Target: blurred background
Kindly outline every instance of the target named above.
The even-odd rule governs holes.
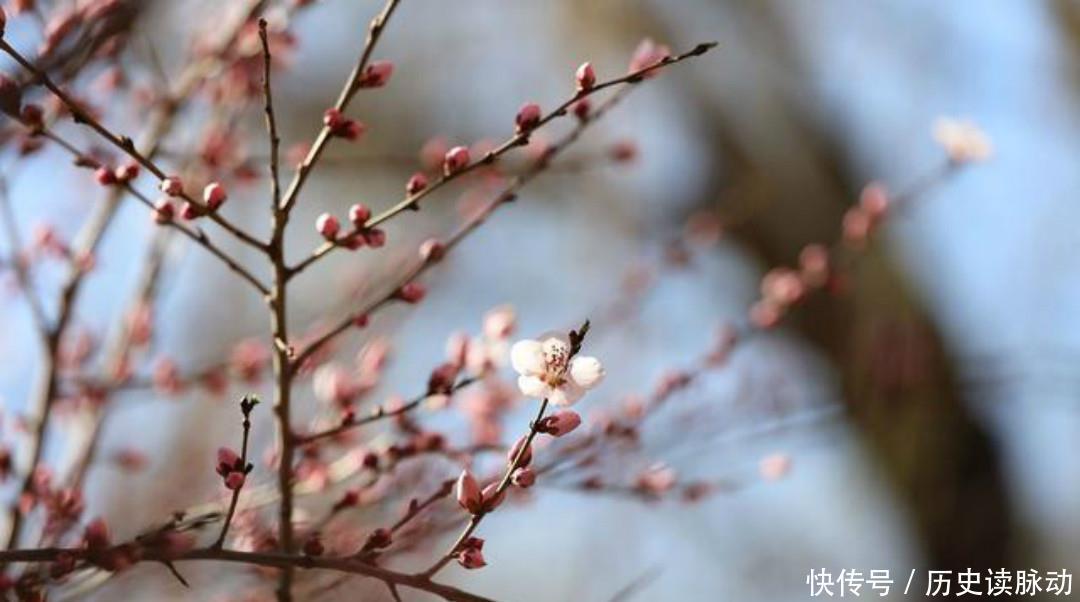
[[[939,171],[947,157],[931,136],[931,124],[942,114],[971,118],[993,138],[994,157],[929,186],[891,220],[848,275],[847,293],[817,297],[795,310],[779,329],[739,344],[728,364],[682,392],[642,433],[641,459],[662,461],[687,478],[723,481],[732,486],[696,503],[658,502],[540,485],[528,504],[495,514],[483,525],[489,568],[447,575],[465,588],[501,600],[616,600],[624,593],[642,600],[803,600],[810,569],[890,569],[901,584],[910,569],[1074,569],[1080,560],[1080,479],[1074,461],[1080,345],[1077,210],[1079,4],[1071,0],[953,0],[736,0],[507,2],[404,0],[376,53],[398,67],[389,89],[359,96],[352,112],[371,126],[360,146],[336,145],[297,210],[289,244],[296,258],[319,242],[311,223],[323,210],[342,214],[359,199],[378,209],[396,201],[421,146],[434,135],[462,144],[508,136],[516,109],[527,100],[551,107],[571,94],[573,69],[589,59],[602,80],[622,73],[637,42],[648,36],[679,51],[715,39],[720,48],[641,86],[568,156],[603,159],[619,141],[632,140],[638,150],[633,162],[591,161],[587,169],[548,173],[468,240],[426,279],[431,295],[417,309],[393,308],[341,350],[348,355],[378,335],[393,336],[393,359],[379,392],[410,394],[442,358],[445,338],[457,330],[477,330],[484,311],[505,303],[516,308],[524,337],[594,319],[588,352],[603,359],[609,378],[578,406],[584,416],[650,390],[670,370],[690,366],[709,348],[717,325],[744,322],[763,273],[774,265],[794,265],[802,246],[838,239],[842,214],[871,180],[903,193]],[[235,435],[235,407],[200,392],[166,398],[144,391],[118,397],[104,427],[104,452],[140,449],[150,461],[138,474],[95,465],[87,484],[87,510],[129,526],[132,535],[173,509],[216,496],[211,450]],[[169,244],[153,344],[193,371],[227,355],[237,339],[266,336],[262,302],[205,253],[178,239]],[[293,17],[297,45],[274,85],[285,148],[309,138],[363,43],[363,28],[382,3],[321,0]],[[430,235],[449,232],[460,190],[440,193],[428,210],[392,221],[383,253],[338,254],[298,280],[294,329],[346,312],[349,301]],[[76,326],[100,333],[121,316],[154,230],[143,207],[128,202],[105,237],[76,314]],[[99,192],[54,149],[4,168],[17,219],[27,229],[46,218],[69,237]],[[128,62],[137,71],[155,54],[166,74],[182,69],[190,38],[226,2],[139,2]],[[26,304],[13,286],[0,317],[0,384],[6,437],[12,436],[39,362]],[[121,576],[87,596],[100,600],[186,598],[165,572],[149,566]],[[234,192],[230,215],[264,233],[266,186],[262,179]],[[684,235],[688,218],[715,214],[726,225],[719,243],[699,246]],[[241,122],[253,154],[266,152],[259,104],[255,101]],[[201,134],[196,111],[167,139],[167,148],[188,148]],[[762,479],[759,462],[778,452],[791,459],[790,471],[780,480]],[[647,275],[631,311],[619,315],[604,308],[627,296],[627,277]],[[105,106],[107,122],[135,130],[139,114]],[[268,448],[274,431],[266,411],[256,426],[256,451]],[[80,438],[80,416],[74,411],[59,427],[64,445]],[[190,580],[210,586],[211,567],[191,567]],[[523,406],[506,422],[513,433],[531,410]],[[356,590],[341,588],[324,599],[350,599]],[[356,157],[405,157],[404,161],[349,160]],[[63,444],[48,456],[62,463]]]

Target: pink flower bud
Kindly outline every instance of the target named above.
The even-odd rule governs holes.
[[[205,187],[203,193],[203,200],[205,205],[212,211],[218,209],[227,199],[227,193],[225,188],[218,182],[212,182]]]
[[[394,69],[394,65],[391,61],[383,60],[373,62],[367,66],[359,82],[359,86],[363,88],[371,88],[382,87],[389,81]]]
[[[874,182],[868,185],[862,190],[859,200],[859,205],[871,220],[875,222],[884,217],[889,205],[889,199],[888,194],[885,188],[882,184]]]
[[[464,470],[459,477],[456,483],[455,490],[455,496],[457,501],[462,508],[473,514],[479,513],[482,509],[482,497],[479,485],[474,477],[468,470]]]
[[[749,315],[750,321],[759,328],[768,329],[777,325],[783,316],[783,308],[777,305],[773,300],[763,299],[757,302],[750,308]]]
[[[231,472],[226,476],[224,481],[226,488],[234,491],[240,489],[244,484],[246,477],[243,472]]]
[[[95,172],[95,178],[99,184],[106,186],[112,185],[116,183],[115,171],[105,166],[101,166]]]
[[[428,383],[428,393],[433,394],[437,393],[448,394],[453,386],[458,374],[458,367],[451,363],[444,363],[431,372]]]
[[[469,151],[467,147],[463,146],[457,146],[450,149],[444,157],[443,165],[444,173],[448,175],[454,174],[468,165],[470,161]]]
[[[574,104],[572,111],[575,117],[581,122],[587,121],[591,113],[591,103],[588,98],[584,98]]]
[[[338,219],[334,216],[328,213],[323,213],[316,219],[316,229],[325,239],[332,241],[336,239],[340,226]]]
[[[431,238],[424,241],[419,248],[419,254],[421,259],[427,262],[436,262],[442,259],[445,253],[445,246],[439,240]]]
[[[873,223],[869,215],[860,207],[855,207],[848,210],[844,215],[842,221],[842,232],[845,243],[854,248],[861,248],[866,243],[872,228]]]
[[[510,450],[507,455],[507,464],[511,466],[521,450],[526,444],[528,440],[528,435],[521,435],[517,440]],[[531,463],[532,457],[532,449],[530,443],[525,450],[517,464],[518,467],[526,467]]]
[[[160,182],[159,187],[162,192],[167,195],[173,197],[183,196],[183,185],[181,179],[177,176],[168,176]]]
[[[87,549],[94,550],[101,550],[110,547],[110,536],[108,527],[103,518],[96,518],[87,525],[84,531],[83,542]]]
[[[157,223],[162,224],[170,222],[174,219],[175,210],[171,200],[167,197],[162,197],[157,200],[154,205],[154,218]]]
[[[783,478],[790,470],[792,462],[790,456],[782,453],[775,453],[761,459],[759,466],[759,470],[762,477],[767,480],[774,481]]]
[[[330,108],[324,111],[323,121],[324,125],[331,130],[338,130],[343,126],[346,121],[346,119],[338,108]]]
[[[353,318],[353,326],[357,328],[362,328],[366,327],[369,323],[369,317],[366,313]]]
[[[579,66],[575,74],[578,91],[587,91],[593,88],[596,82],[596,76],[595,71],[590,62],[585,62]]]
[[[555,412],[551,415],[541,419],[538,430],[555,437],[560,437],[569,433],[576,429],[581,423],[581,418],[577,413],[570,410],[560,410]]]
[[[511,476],[511,482],[517,487],[525,489],[531,487],[536,482],[536,473],[530,468],[526,467],[515,469]]]
[[[406,191],[409,196],[415,195],[427,188],[428,184],[427,178],[423,173],[417,172],[411,176],[406,185]]]
[[[505,490],[499,492],[499,482],[492,482],[483,489],[481,493],[483,508],[485,512],[491,511],[501,504],[505,498]]]
[[[399,290],[397,296],[403,301],[410,303],[416,303],[423,299],[426,293],[425,288],[420,284],[413,281],[402,286]]]
[[[217,452],[217,472],[223,476],[239,467],[241,459],[233,450],[225,447],[220,447]]]
[[[350,222],[357,228],[363,228],[371,215],[370,209],[363,204],[358,203],[351,206],[348,215]]]
[[[648,68],[641,76],[647,78],[656,75],[657,71],[656,66],[662,61],[671,55],[670,49],[665,45],[656,44],[653,40],[646,38],[639,43],[633,54],[628,71],[633,73]]]
[[[518,133],[527,133],[534,129],[538,124],[542,116],[541,109],[538,104],[529,102],[523,105],[519,110],[515,118],[515,122]]]
[[[140,170],[139,164],[132,162],[119,167],[115,171],[115,180],[121,183],[126,183],[131,181],[138,177]]]
[[[341,137],[350,141],[356,141],[365,133],[367,128],[363,123],[353,120],[348,120],[340,130],[335,133]]]
[[[470,570],[483,568],[486,564],[484,557],[480,548],[464,548],[458,553],[457,558],[458,563],[463,567]]]
[[[483,330],[484,336],[492,340],[502,340],[507,338],[512,335],[516,326],[516,313],[513,307],[509,305],[503,305],[490,310],[485,314],[483,324]]]
[[[198,206],[186,201],[181,205],[181,217],[186,220],[193,220],[201,216],[202,213]]]
[[[376,228],[365,230],[362,235],[364,242],[373,248],[379,248],[385,245],[386,241],[386,235],[384,231]]]

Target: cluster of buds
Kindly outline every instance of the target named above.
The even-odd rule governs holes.
[[[341,245],[350,250],[354,250],[367,246],[378,249],[386,244],[386,232],[378,228],[368,227],[367,223],[371,216],[370,209],[362,203],[358,203],[351,206],[348,213],[349,222],[353,225],[353,230],[341,236],[342,224],[337,217],[329,213],[323,213],[316,220],[315,227],[317,232],[329,242]]]
[[[244,485],[247,475],[253,468],[252,464],[244,461],[241,457],[232,450],[228,448],[223,447],[218,449],[216,471],[222,478],[226,488],[233,491],[239,490]]]
[[[533,457],[531,444],[527,435],[519,438],[507,453],[507,466],[512,469],[510,482],[515,486],[524,489],[531,487],[536,482],[536,472],[530,467]]]
[[[887,191],[881,184],[871,183],[862,190],[858,204],[851,208],[844,214],[842,222],[842,232],[845,243],[856,249],[862,248],[869,238],[885,219],[889,208],[890,201]]]
[[[471,514],[476,515],[487,513],[496,508],[503,500],[505,496],[505,491],[499,491],[499,482],[493,482],[482,489],[470,471],[466,469],[462,471],[455,485],[455,496],[459,505]]]
[[[809,292],[827,286],[831,280],[831,261],[828,249],[820,244],[810,244],[803,248],[799,256],[799,265],[797,269],[782,267],[775,268],[766,273],[761,282],[761,298],[750,308],[750,318],[752,323],[759,328],[770,328],[776,325],[792,307],[804,299]],[[718,340],[717,359],[724,357],[734,343],[734,333],[728,331],[720,333]]]
[[[365,133],[366,127],[363,123],[347,117],[338,108],[329,108],[324,112],[323,121],[324,125],[329,131],[331,135],[351,141],[356,141]]]
[[[99,166],[95,172],[95,178],[99,184],[106,186],[117,185],[125,185],[137,178],[140,172],[140,168],[138,163],[130,162],[115,168],[111,168],[107,166]]]

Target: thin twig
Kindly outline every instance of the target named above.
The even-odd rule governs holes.
[[[250,416],[252,410],[258,403],[258,399],[253,397],[245,397],[240,404],[243,417],[242,428],[241,464],[246,472],[248,468],[248,444],[251,425]],[[243,485],[233,490],[229,506],[219,535],[212,547],[220,549],[224,544],[235,513]]]
[[[339,94],[333,107],[339,111],[344,112],[359,89],[359,84],[377,43],[400,0],[388,0],[379,14],[370,22],[364,46],[358,61]],[[284,195],[281,205],[285,211],[289,212],[296,202],[300,192],[312,170],[332,137],[332,129],[325,124],[321,129],[310,149],[298,167],[290,184]]]
[[[633,84],[641,82],[646,74],[693,57],[700,56],[717,45],[713,43],[702,43],[687,52],[662,59],[651,65],[622,76],[598,84],[588,89],[578,91],[568,99],[540,119],[530,130],[519,130],[500,145],[483,156],[456,171],[444,174],[437,180],[419,192],[407,194],[405,198],[381,213],[373,217],[364,224],[365,229],[374,228],[406,211],[418,209],[421,200],[450,183],[484,166],[492,165],[501,157],[515,148],[527,145],[532,134],[548,123],[567,114],[569,109],[578,102],[600,91],[623,84]],[[341,245],[338,241],[328,241],[319,246],[306,258],[290,269],[290,276],[296,275]],[[339,240],[348,240],[358,234],[359,230],[344,234]]]

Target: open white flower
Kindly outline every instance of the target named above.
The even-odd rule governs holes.
[[[989,136],[973,122],[964,119],[946,118],[940,118],[935,121],[933,128],[933,135],[935,139],[945,150],[951,160],[957,163],[967,163],[985,161],[993,154],[993,146]]]
[[[565,335],[553,332],[543,335],[536,340],[521,340],[511,347],[511,364],[519,374],[518,385],[524,395],[540,399],[547,399],[554,404],[564,406],[571,405],[581,398],[587,390],[597,385],[604,378],[604,371],[600,361],[593,357],[581,356],[570,357],[571,347],[570,341]]]

